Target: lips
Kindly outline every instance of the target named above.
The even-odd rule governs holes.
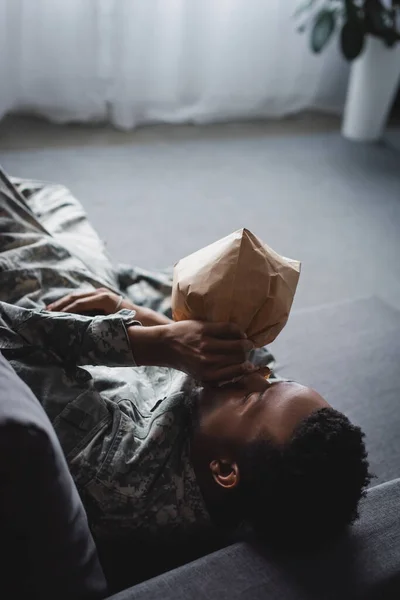
[[[250,397],[254,394],[256,393],[254,392],[252,392],[248,394],[242,398],[242,404],[245,405]]]

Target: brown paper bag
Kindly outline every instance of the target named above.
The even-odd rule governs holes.
[[[247,229],[241,229],[179,261],[175,267],[172,297],[173,318],[177,321],[191,319],[213,322],[235,322],[258,347],[271,343],[275,339],[287,322],[300,274],[300,262],[281,256],[265,245]]]

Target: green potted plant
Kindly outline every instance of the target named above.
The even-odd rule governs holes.
[[[309,31],[311,50],[316,53],[322,52],[336,32],[339,34],[340,47],[344,57],[352,63],[342,129],[343,135],[351,139],[366,141],[376,140],[381,137],[400,79],[400,0],[307,0],[296,10],[296,17],[299,21],[299,32]]]

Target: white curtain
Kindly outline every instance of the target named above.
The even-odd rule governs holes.
[[[0,117],[10,111],[30,111],[60,122],[108,120],[118,127],[127,129],[146,122],[201,122],[256,117],[280,117],[311,107],[340,110],[343,102],[347,70],[334,41],[323,55],[314,57],[309,50],[308,37],[297,33],[293,14],[300,0],[0,0]]]

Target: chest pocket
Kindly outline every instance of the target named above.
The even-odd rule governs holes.
[[[106,403],[95,389],[91,388],[86,390],[73,401],[68,403],[61,413],[54,420],[53,425],[65,454],[68,461],[71,461],[82,448],[94,437],[97,432],[112,420],[112,416],[108,408]]]
[[[139,408],[135,402],[129,399],[120,399],[117,403],[120,410],[134,423],[138,426],[145,426],[147,421],[151,417],[151,413],[145,408],[141,407]]]

